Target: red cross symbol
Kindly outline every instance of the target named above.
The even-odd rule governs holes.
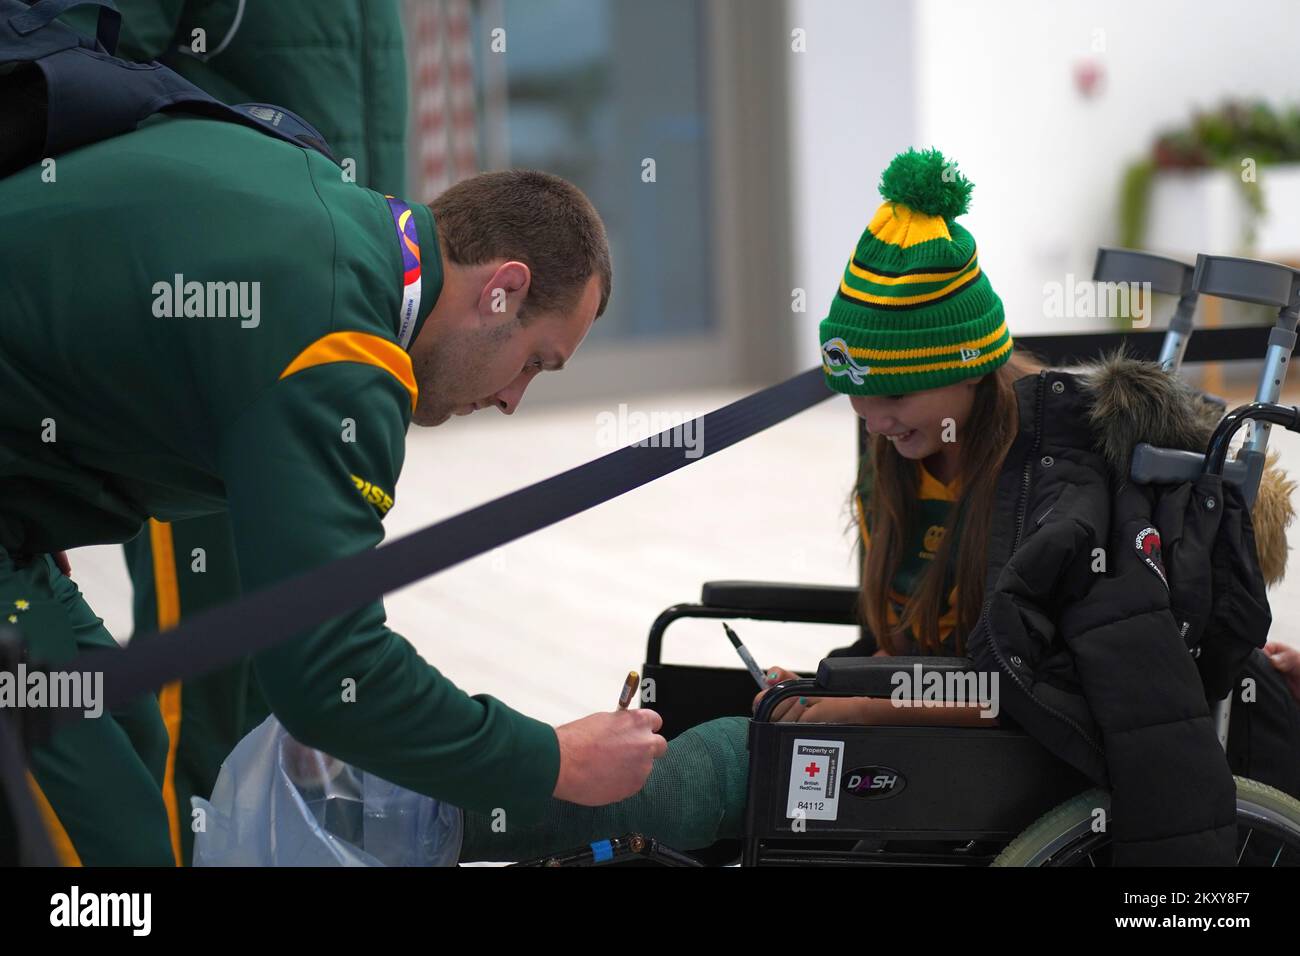
[[[813,760],[805,769],[806,773],[811,776],[814,776],[821,770]]]

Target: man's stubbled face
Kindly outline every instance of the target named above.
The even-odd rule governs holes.
[[[413,419],[418,425],[435,426],[446,422],[452,415],[466,415],[491,405],[510,415],[518,408],[530,383],[543,370],[559,371],[576,351],[595,321],[601,293],[598,277],[592,276],[573,309],[529,316],[525,319],[510,315],[475,314],[465,322],[442,328],[427,346],[412,351],[412,362],[420,393]]]

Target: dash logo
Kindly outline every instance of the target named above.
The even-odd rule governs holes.
[[[867,799],[884,799],[895,795],[906,788],[906,778],[894,769],[882,766],[869,766],[850,770],[844,775],[844,787],[847,794]]]

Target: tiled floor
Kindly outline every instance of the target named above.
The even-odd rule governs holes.
[[[663,607],[697,598],[701,581],[728,578],[853,584],[853,546],[846,500],[853,478],[854,426],[848,402],[838,396],[779,426],[623,497],[388,597],[389,623],[413,642],[423,656],[471,693],[489,692],[530,715],[555,723],[613,706],[627,671],[641,665],[648,626]],[[598,415],[618,408],[596,404],[562,409],[528,409],[509,419],[488,410],[436,429],[412,429],[397,505],[386,520],[390,539],[610,451]],[[852,641],[849,629],[742,622],[736,626],[761,663],[797,668],[814,665],[825,649]],[[119,547],[86,548],[72,554],[75,578],[115,635],[129,633],[129,587]],[[717,623],[686,621],[669,630],[664,657],[677,661],[735,666],[738,661]],[[1270,592],[1276,637],[1300,645],[1300,573]],[[699,413],[722,406],[740,393],[702,392],[632,403],[632,410]],[[1300,438],[1276,429],[1273,442],[1292,474],[1300,475]],[[1292,546],[1300,542],[1300,526],[1290,528]]]

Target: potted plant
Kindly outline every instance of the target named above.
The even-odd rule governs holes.
[[[1260,224],[1266,214],[1272,179],[1281,185],[1299,171],[1280,169],[1281,164],[1300,163],[1300,104],[1277,109],[1262,101],[1229,100],[1215,110],[1197,112],[1187,125],[1162,131],[1156,138],[1148,155],[1126,167],[1121,184],[1120,207],[1120,242],[1126,247],[1141,248],[1151,241],[1152,200],[1158,186],[1167,185],[1179,199],[1169,205],[1186,206],[1188,195],[1217,187],[1217,207],[1226,213],[1217,218],[1239,220],[1240,235],[1234,237],[1214,236],[1214,245],[1229,241],[1235,248],[1214,251],[1247,253],[1254,247]],[[1269,166],[1270,189],[1262,189],[1258,169]],[[1165,213],[1206,216],[1205,211],[1166,208]],[[1180,233],[1165,223],[1165,233]],[[1169,242],[1156,242],[1168,249]],[[1235,207],[1226,211],[1225,202]]]

